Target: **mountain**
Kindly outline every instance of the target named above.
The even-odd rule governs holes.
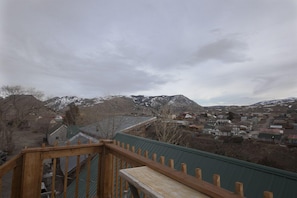
[[[186,97],[182,95],[166,96],[165,95],[159,96],[147,96],[139,95],[137,96],[133,95],[129,97],[123,96],[114,96],[102,98],[94,98],[90,99],[84,98],[80,98],[75,96],[55,97],[45,101],[45,105],[50,108],[57,111],[63,111],[69,104],[74,103],[78,106],[84,108],[89,108],[100,105],[108,101],[113,101],[112,107],[117,106],[119,110],[123,108],[118,107],[123,106],[128,109],[138,109],[143,111],[143,108],[154,110],[159,110],[163,106],[169,106],[173,112],[178,112],[187,111],[196,112],[204,109],[199,105],[193,101]]]
[[[256,103],[250,106],[268,106],[283,105],[287,105],[297,102],[297,98],[293,97],[290,98],[282,99],[271,100],[263,101]]]
[[[167,95],[155,96],[147,96],[139,95],[137,96],[133,95],[131,96],[135,104],[142,106],[153,108],[153,109],[158,110],[165,106],[169,107],[171,111],[176,112],[182,112],[189,111],[194,112],[201,111],[203,108],[199,105],[193,101],[186,97],[182,95],[166,96]]]

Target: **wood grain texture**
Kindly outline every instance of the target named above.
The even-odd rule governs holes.
[[[176,197],[199,198],[205,198],[210,197],[202,193],[188,187],[170,178],[151,169],[145,166],[140,167],[120,170],[120,176],[122,177],[131,184],[145,193],[147,197],[156,198],[167,198],[165,197],[172,198]]]

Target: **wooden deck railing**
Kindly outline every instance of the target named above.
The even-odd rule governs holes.
[[[10,197],[21,197],[28,198],[41,197],[41,185],[44,165],[43,161],[47,159],[52,159],[52,174],[50,191],[50,197],[69,197],[68,186],[71,182],[68,182],[68,165],[70,157],[76,156],[76,167],[74,172],[75,176],[75,188],[74,197],[78,197],[78,192],[80,187],[79,176],[82,169],[87,169],[86,179],[84,183],[85,194],[84,197],[99,197],[114,198],[122,197],[128,189],[128,184],[119,175],[119,169],[141,166],[147,166],[152,169],[193,189],[203,193],[211,197],[216,197],[220,198],[227,197],[244,197],[243,183],[238,182],[234,183],[236,192],[231,192],[220,187],[220,175],[213,175],[213,185],[202,180],[202,172],[198,167],[196,170],[196,178],[187,174],[187,165],[182,163],[180,171],[174,169],[174,161],[169,158],[169,164],[165,166],[165,156],[159,156],[159,161],[156,154],[152,154],[152,159],[148,158],[148,152],[139,150],[136,152],[134,147],[118,142],[108,140],[98,143],[82,144],[61,146],[57,147],[51,147],[31,148],[25,149],[18,155],[0,167],[0,197],[3,197],[3,193],[9,189],[2,189],[2,179],[4,175],[11,171],[13,172],[11,182]],[[63,156],[65,160],[65,166],[62,190],[57,190],[56,180],[57,178],[57,164]],[[90,180],[91,174],[97,174],[97,181],[95,194],[90,194],[91,182]],[[98,164],[96,171],[91,171],[91,161],[96,160]],[[269,198],[273,198],[272,192],[264,192],[262,197]],[[83,167],[81,167],[81,156],[87,156]],[[95,154],[99,158],[93,158]]]

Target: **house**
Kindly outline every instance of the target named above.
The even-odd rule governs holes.
[[[57,143],[64,142],[67,140],[67,127],[66,125],[62,123],[59,123],[50,128],[46,135],[47,141],[49,145],[53,145]]]
[[[215,125],[217,126],[222,125],[226,125],[231,124],[231,121],[227,119],[218,119],[217,121],[216,119]]]
[[[297,135],[288,135],[287,139],[288,137],[288,144],[291,145],[296,145],[297,147]]]
[[[191,124],[193,125],[189,125],[189,129],[190,129],[196,132],[202,132],[204,128],[204,125],[199,125]]]
[[[280,142],[281,140],[282,134],[276,133],[278,134],[272,133],[264,133],[260,132],[258,135],[258,139],[263,141],[272,142]]]
[[[283,119],[280,118],[273,120],[273,125],[279,125],[284,126],[288,124],[286,123],[288,123],[286,119]]]
[[[273,129],[282,129],[284,127],[281,125],[270,125],[270,128]]]
[[[258,136],[258,139],[264,141],[269,142],[273,142],[277,143],[280,142],[283,135],[283,130],[281,129],[276,128],[272,128],[266,129],[268,128],[262,128],[264,129],[260,129]]]
[[[240,121],[242,122],[246,122],[248,119],[248,117],[246,116],[241,116]]]
[[[183,117],[186,119],[192,119],[194,117],[190,114],[188,113]]]
[[[201,168],[203,180],[212,183],[213,181],[213,174],[219,174],[222,178],[221,183],[221,187],[230,191],[234,191],[234,184],[237,180],[244,184],[244,197],[258,198],[263,197],[263,191],[269,191],[273,192],[274,197],[278,197],[295,198],[297,193],[297,173],[282,170],[231,158],[193,149],[183,147],[162,142],[147,139],[122,133],[117,133],[115,136],[115,140],[125,144],[126,145],[134,146],[137,151],[140,147],[144,153],[144,151],[148,151],[150,159],[155,152],[158,156],[165,156],[165,164],[169,164],[170,159],[174,159],[174,166],[176,170],[180,170],[182,162],[188,165],[187,166],[188,174],[195,176],[195,168]],[[98,157],[91,162],[91,172],[90,195],[91,197],[95,195],[97,177]],[[85,186],[84,184],[87,173],[86,169],[82,169],[79,176],[78,193],[79,197],[83,197],[85,193]],[[76,182],[74,181],[67,187],[67,197],[74,197]]]
[[[297,146],[297,130],[295,129],[285,129],[284,132],[284,138],[283,138],[285,142],[283,142],[290,146]]]

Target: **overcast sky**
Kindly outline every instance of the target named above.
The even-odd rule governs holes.
[[[297,0],[291,0],[99,0],[0,0],[0,85],[19,85],[35,88],[50,96],[59,96],[72,95],[89,98],[111,95],[144,95],[149,96],[182,94],[203,106],[214,105],[245,105],[264,100],[297,97]]]

